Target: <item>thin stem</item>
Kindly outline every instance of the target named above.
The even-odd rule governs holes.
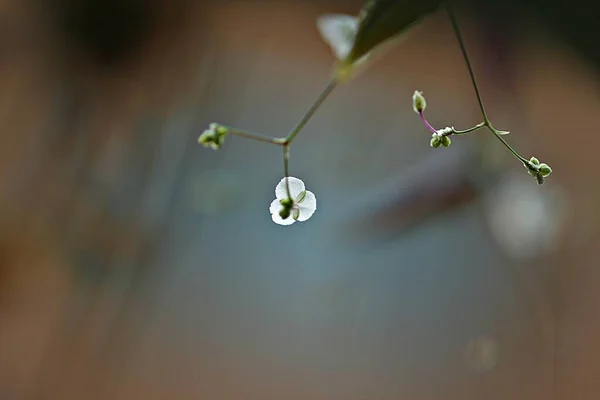
[[[490,126],[490,122],[485,109],[482,98],[472,65],[468,54],[461,30],[454,12],[451,5],[451,0],[446,3],[446,8],[454,31],[456,36],[459,43],[462,54],[467,66],[470,76],[483,117],[486,126]]]
[[[332,77],[318,97],[301,119],[285,139],[284,144],[290,144],[294,139],[297,135],[304,127],[323,102],[333,90],[337,86],[338,80],[335,76]]]
[[[505,147],[518,159],[522,162],[526,164],[529,162],[528,160],[523,157],[506,142],[498,132],[496,129],[489,125],[486,125],[489,130],[495,135],[498,140],[502,142]]]
[[[286,190],[288,198],[291,199],[291,192],[289,186],[289,143],[285,143],[287,144],[283,144],[283,156],[284,170],[284,174],[286,181]]]
[[[278,145],[283,145],[286,139],[280,138],[273,138],[268,136],[239,129],[226,126],[222,127],[226,128],[228,133],[233,135],[242,137],[263,142]]]
[[[419,112],[419,114],[424,124],[430,129],[432,133],[437,133],[437,130],[428,122],[424,116],[423,112]]]
[[[477,125],[467,129],[463,130],[457,130],[453,128],[452,133],[454,135],[460,135],[469,133],[477,130],[482,128],[486,126],[485,123],[486,122],[484,122],[477,124]]]
[[[463,130],[457,130],[452,127],[452,131],[448,134],[456,135],[460,135],[469,133],[477,130],[487,126],[486,125],[485,122],[482,122],[473,127]],[[430,129],[432,133],[438,133],[438,129],[437,131],[426,119],[423,112],[420,112],[419,114],[424,124]]]
[[[460,46],[461,51],[469,72],[470,77],[474,88],[481,112],[484,120],[484,124],[509,151],[518,159],[522,162],[527,163],[528,161],[517,152],[502,138],[500,134],[505,132],[496,130],[492,125],[486,113],[482,98],[472,65],[467,51],[464,39],[455,14],[451,5],[451,1],[446,1],[446,8],[454,31]]]

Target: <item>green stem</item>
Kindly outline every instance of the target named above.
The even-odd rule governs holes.
[[[286,180],[286,189],[288,198],[291,198],[291,192],[289,186],[289,147],[291,143],[298,134],[305,126],[324,101],[334,89],[338,82],[337,76],[333,76],[315,101],[286,138],[275,138],[235,128],[224,126],[230,134],[242,137],[259,141],[283,146],[283,151],[284,173]]]
[[[481,123],[476,125],[476,126],[463,130],[457,130],[453,128],[452,133],[454,135],[460,135],[469,133],[477,130],[482,128],[486,126],[484,122]]]
[[[323,90],[319,95],[315,101],[286,138],[284,139],[278,139],[278,144],[284,145],[283,146],[284,175],[286,179],[286,190],[288,198],[291,199],[291,192],[289,186],[289,147],[291,143],[298,134],[305,126],[324,101],[334,89],[338,83],[338,79],[334,76],[329,81]]]
[[[456,17],[451,5],[451,1],[446,2],[446,8],[454,31],[458,41],[464,59],[466,63],[471,80],[474,88],[481,112],[483,116],[484,122],[486,126],[490,126],[490,122],[486,112],[480,91],[470,59],[468,54],[463,36]]]
[[[226,128],[229,134],[255,140],[272,144],[281,145],[285,144],[285,139],[281,138],[273,138],[268,136],[239,129],[226,126],[223,125],[224,128]]]
[[[326,86],[318,97],[294,128],[290,133],[284,140],[284,144],[290,144],[294,139],[297,135],[304,127],[323,102],[333,90],[336,86],[339,80],[334,76],[329,81]]]
[[[291,199],[291,192],[289,186],[289,143],[285,143],[284,145],[283,143],[283,156],[284,170],[284,174],[286,181],[286,190],[288,198],[289,199]]]
[[[470,59],[466,47],[464,39],[455,14],[451,5],[451,1],[446,1],[446,7],[449,18],[456,36],[472,82],[484,121],[483,123],[508,150],[518,159],[522,162],[526,163],[528,161],[517,152],[501,137],[501,133],[505,133],[494,128],[492,125],[486,112],[480,91]]]
[[[487,128],[495,135],[498,140],[502,142],[505,147],[518,159],[522,162],[524,163],[528,163],[528,160],[523,157],[506,142],[498,132],[500,132],[494,128],[490,125],[487,125]]]

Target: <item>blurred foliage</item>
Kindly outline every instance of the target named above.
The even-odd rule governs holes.
[[[365,5],[361,13],[361,20],[354,45],[349,56],[349,61],[353,62],[361,58],[376,46],[384,42],[408,29],[414,24],[418,22],[427,14],[437,9],[441,3],[441,0],[370,0]]]
[[[600,50],[597,44],[600,37],[600,27],[597,15],[592,9],[592,3],[585,3],[576,1],[558,0],[468,0],[463,3],[462,9],[468,10],[484,21],[494,23],[496,29],[503,30],[505,26],[527,24],[529,20],[539,21],[554,34],[569,44],[596,67],[600,68]]]
[[[95,61],[101,64],[109,65],[121,61],[131,55],[144,40],[152,29],[152,25],[155,19],[156,0],[60,0],[50,5],[56,18],[57,28],[67,41],[68,45],[79,47]]]

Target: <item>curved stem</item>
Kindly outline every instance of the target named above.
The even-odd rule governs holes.
[[[464,59],[468,69],[469,73],[484,121],[483,123],[508,150],[518,159],[522,162],[527,163],[527,160],[523,157],[515,150],[501,137],[501,133],[505,133],[505,132],[497,130],[493,127],[486,113],[479,87],[475,75],[466,47],[464,39],[455,14],[451,5],[451,1],[446,1],[446,7],[449,18],[458,41]]]
[[[463,130],[457,130],[453,128],[452,129],[452,134],[455,135],[460,135],[469,133],[477,130],[482,128],[486,126],[485,122],[482,122],[470,128]]]
[[[419,114],[424,124],[429,128],[432,133],[437,133],[437,130],[428,122],[424,116],[423,112],[421,111]]]
[[[524,163],[528,163],[528,160],[523,157],[506,142],[498,132],[496,129],[489,125],[486,125],[488,129],[492,132],[499,141],[502,142],[505,147],[518,159],[522,162]]]
[[[323,90],[308,110],[302,117],[301,119],[285,139],[283,144],[290,144],[294,139],[297,135],[304,127],[323,102],[329,95],[337,85],[338,80],[334,75],[329,81]]]
[[[451,1],[446,2],[446,7],[451,23],[459,44],[462,54],[467,66],[472,83],[474,88],[481,112],[482,113],[485,125],[489,125],[489,119],[485,110],[482,98],[479,87],[477,83],[475,75],[466,47],[463,36],[456,17],[451,5]]]

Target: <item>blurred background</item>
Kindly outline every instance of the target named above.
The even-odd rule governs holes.
[[[427,117],[434,126],[463,129],[481,121],[469,76],[444,10],[428,16],[405,40],[350,83],[335,90],[292,146],[290,169],[318,198],[318,210],[309,221],[286,228],[273,223],[267,210],[282,174],[280,148],[231,136],[218,153],[197,145],[197,137],[211,121],[283,137],[320,92],[331,71],[333,56],[317,32],[315,18],[324,13],[358,13],[362,1],[319,1],[1,0],[0,5],[0,127],[0,400],[40,399],[324,399],[597,399],[600,394],[600,277],[598,257],[600,187],[595,164],[599,115],[597,33],[593,12],[566,2],[502,2],[490,0],[456,4],[488,110],[496,127],[513,132],[506,138],[528,158],[533,154],[555,169],[545,185],[539,186],[487,131],[456,138],[449,149],[431,149],[428,132],[410,107],[413,90],[422,90],[428,101]]]

